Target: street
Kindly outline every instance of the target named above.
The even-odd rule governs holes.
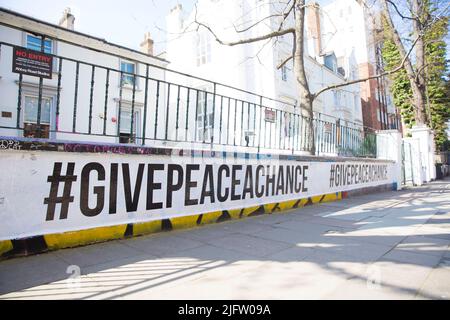
[[[0,299],[311,299],[450,299],[450,180],[433,182],[425,186],[405,189],[397,192],[376,193],[288,211],[190,229],[103,243],[27,257],[0,261]]]

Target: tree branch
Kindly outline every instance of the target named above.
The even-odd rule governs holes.
[[[243,29],[237,29],[237,28],[233,23],[233,26],[235,30],[235,32],[240,33],[246,32],[247,31],[261,23],[266,20],[271,18],[276,17],[282,16],[282,14],[273,14],[268,16],[267,16],[259,20],[248,27],[247,27]]]
[[[277,65],[277,69],[281,69],[284,65],[294,58],[294,57],[295,56],[291,55]]]
[[[318,96],[326,91],[358,83],[390,75],[399,71],[403,68],[404,68],[406,62],[414,48],[420,37],[421,36],[418,36],[413,43],[407,54],[406,54],[402,60],[401,64],[395,68],[389,71],[386,71],[379,74],[355,80],[329,86],[326,87],[321,89],[317,92],[313,94],[312,95],[313,99],[317,98]]]
[[[400,12],[397,6],[394,2],[390,0],[386,0],[395,10],[397,13],[402,19],[406,19],[415,21],[418,19],[416,18],[405,16]]]
[[[208,30],[214,37],[217,42],[222,45],[232,46],[250,43],[257,42],[268,39],[281,36],[287,34],[291,33],[295,33],[295,29],[294,28],[290,28],[282,30],[271,32],[267,34],[261,36],[250,38],[240,40],[232,42],[223,41],[223,40],[218,37],[216,33],[212,30],[212,28],[205,24],[197,20],[197,6],[195,6],[195,13],[194,22],[198,27],[200,26]]]
[[[284,13],[283,14],[283,18],[279,26],[278,31],[282,30],[283,25],[287,18],[293,10],[296,3],[296,1],[294,0],[288,10]],[[289,5],[290,1],[289,1],[286,7]]]

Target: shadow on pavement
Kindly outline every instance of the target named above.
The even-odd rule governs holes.
[[[195,299],[262,298],[272,299],[335,298],[369,299],[374,298],[407,298],[448,299],[450,291],[450,185],[443,180],[423,187],[396,192],[381,193],[355,197],[338,202],[302,208],[288,212],[250,218],[197,228],[104,243],[78,248],[57,251],[35,256],[0,261],[0,299],[56,299],[187,298]],[[81,277],[73,279],[79,269]],[[67,274],[70,265],[72,272]]]

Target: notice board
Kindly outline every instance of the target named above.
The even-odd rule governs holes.
[[[27,49],[20,47],[13,47],[13,56],[12,71],[15,73],[19,73],[23,74],[51,79],[52,77],[53,63],[53,57],[50,55],[45,53]]]

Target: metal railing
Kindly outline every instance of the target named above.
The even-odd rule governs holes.
[[[258,152],[312,152],[317,155],[376,157],[376,137],[373,129],[316,112],[313,119],[308,118],[300,107],[223,84],[196,77],[140,61],[127,61],[134,66],[134,72],[128,72],[119,67],[123,57],[105,52],[92,51],[96,63],[50,53],[56,66],[53,79],[47,79],[12,73],[10,66],[12,56],[13,44],[0,41],[0,94],[3,98],[2,107],[12,116],[0,119],[0,135],[12,135],[50,139],[104,142],[157,146],[189,146],[227,150],[246,150]],[[102,57],[114,58],[114,63],[106,64]],[[16,87],[11,86],[15,81]]]

